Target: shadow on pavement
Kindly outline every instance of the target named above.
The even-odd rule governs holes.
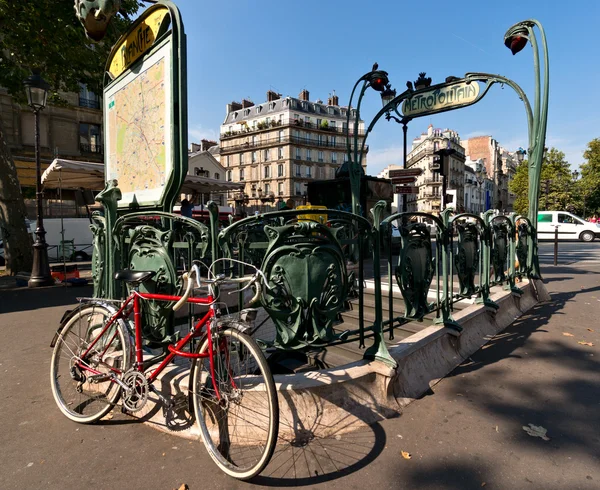
[[[0,314],[4,313],[21,312],[34,310],[38,310],[51,307],[73,305],[77,303],[77,297],[90,297],[93,293],[93,287],[89,286],[75,287],[54,286],[50,287],[38,288],[33,289],[25,288],[8,289],[0,290]]]

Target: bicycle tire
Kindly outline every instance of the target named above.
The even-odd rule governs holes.
[[[279,409],[274,380],[264,355],[254,340],[248,335],[233,328],[227,328],[219,331],[213,347],[214,369],[222,399],[217,401],[210,373],[208,358],[194,360],[190,375],[190,389],[195,414],[202,439],[212,459],[226,474],[240,480],[248,480],[259,474],[269,462],[276,447],[279,425]],[[198,349],[199,354],[208,350],[208,339],[204,339]],[[231,424],[239,421],[241,425],[230,428]],[[240,362],[250,361],[245,369]]]
[[[77,366],[76,362],[80,361],[79,355],[86,349],[94,335],[99,335],[101,329],[114,314],[114,309],[102,304],[90,303],[78,308],[68,317],[58,335],[54,347],[51,362],[50,376],[52,392],[59,409],[70,420],[80,423],[92,423],[104,417],[116,404],[122,391],[118,384],[110,380],[94,383],[89,381],[90,372]],[[128,369],[131,358],[129,336],[124,322],[119,318],[100,338],[84,362],[96,371],[107,372],[111,369],[123,372]]]

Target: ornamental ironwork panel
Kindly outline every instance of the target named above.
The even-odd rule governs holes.
[[[406,309],[405,318],[421,319],[430,311],[427,297],[435,269],[435,263],[433,259],[430,232],[427,226],[423,223],[411,223],[400,228],[402,247],[398,264],[395,269],[395,276],[403,297]]]
[[[288,225],[264,227],[270,241],[262,267],[270,286],[263,292],[261,303],[276,325],[277,334],[276,345],[291,349],[314,345],[325,345],[333,340],[334,336],[332,325],[343,308],[348,292],[349,285],[344,255],[338,241],[327,226],[313,222],[303,222]]]
[[[457,250],[454,261],[459,281],[460,290],[460,294],[464,296],[472,296],[476,291],[475,278],[479,268],[480,252],[479,228],[475,223],[467,222],[456,223],[456,229],[458,233],[458,241]]]
[[[103,216],[95,212],[92,216],[92,223],[90,226],[93,236],[92,251],[92,269],[93,291],[93,297],[98,298],[102,298],[106,297],[105,284],[105,280],[104,276],[105,272],[105,220]]]
[[[492,255],[491,259],[494,270],[494,281],[498,283],[506,281],[507,277],[506,273],[507,269],[507,260],[509,248],[509,228],[505,222],[497,223],[491,223],[492,235]]]
[[[527,222],[523,221],[517,222],[517,238],[516,253],[519,265],[518,269],[518,273],[527,275],[531,272],[528,266],[529,248],[530,236],[529,238],[530,228]]]

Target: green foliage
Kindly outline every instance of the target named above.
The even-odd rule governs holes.
[[[583,215],[587,216],[597,214],[600,210],[600,138],[596,138],[589,143],[583,157],[588,161],[580,166],[581,172],[581,179],[577,181],[576,196],[577,194],[577,209]]]
[[[547,153],[542,164],[540,193],[539,198],[539,210],[566,210],[575,203],[574,191],[575,187],[569,164],[565,159],[564,153],[552,147]],[[509,184],[509,190],[516,196],[514,207],[515,212],[526,215],[529,209],[528,192],[528,163],[525,159],[517,167],[515,176]]]
[[[40,68],[42,77],[52,86],[53,92],[79,92],[78,82],[86,84],[88,88],[96,93],[101,93],[104,66],[111,48],[122,32],[126,30],[131,21],[121,16],[114,17],[103,42],[96,44],[86,38],[83,28],[76,18],[73,1],[67,0],[0,0],[0,86],[4,87],[21,102],[24,98],[23,80],[30,76],[32,68]],[[122,11],[130,15],[136,13],[140,5],[137,0],[122,0]]]
[[[516,167],[516,172],[513,178],[509,183],[509,190],[515,195],[514,210],[517,214],[526,215],[528,214],[528,209],[529,205],[527,192],[528,192],[528,160],[524,160]]]

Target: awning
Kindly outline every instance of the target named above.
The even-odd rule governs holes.
[[[42,175],[42,185],[47,188],[78,189],[87,189],[95,191],[99,191],[105,188],[104,169],[104,164],[59,159],[55,159]],[[194,193],[203,194],[215,193],[243,189],[245,184],[224,181],[205,177],[187,175],[180,190],[181,193],[190,194]]]
[[[42,175],[41,180],[43,187],[48,188],[77,189],[87,189],[95,191],[100,191],[105,187],[104,174],[104,164],[98,163],[67,160],[59,159],[55,159],[45,171]]]

